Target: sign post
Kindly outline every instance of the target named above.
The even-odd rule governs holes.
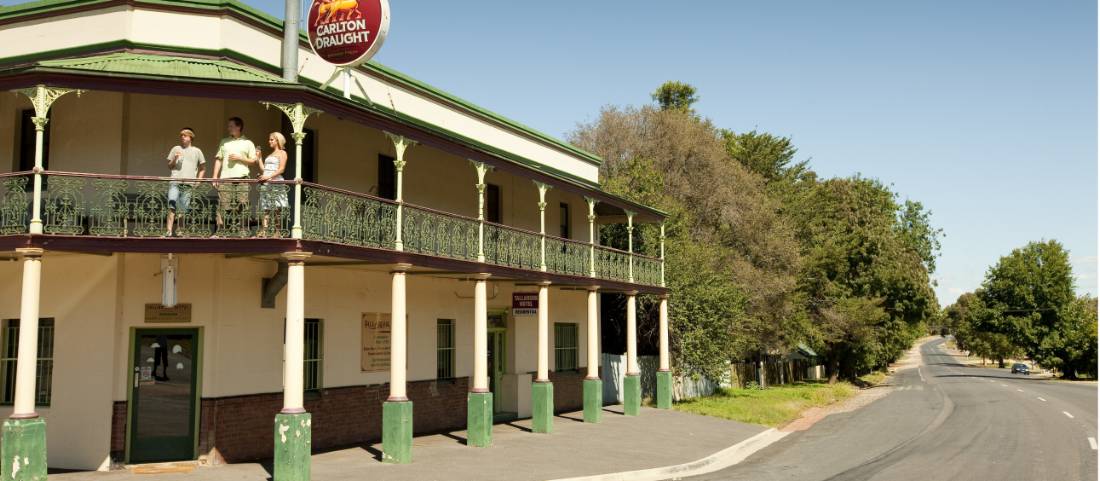
[[[364,88],[352,74],[351,69],[369,60],[381,47],[388,32],[390,19],[388,0],[313,0],[307,18],[307,28],[309,41],[312,49],[321,59],[337,67],[332,76],[320,87],[324,89],[338,76],[343,76],[343,92],[345,98],[351,98],[351,84],[353,79],[363,96],[369,101]]]

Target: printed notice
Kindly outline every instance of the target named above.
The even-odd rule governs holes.
[[[380,372],[389,371],[390,364],[391,315],[387,313],[363,313],[361,321],[362,327],[361,371],[366,372]]]

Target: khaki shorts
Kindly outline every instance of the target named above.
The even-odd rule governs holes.
[[[234,202],[238,205],[243,206],[247,206],[249,202],[249,184],[245,183],[231,182],[226,181],[239,180],[243,179],[224,179],[224,181],[218,183],[217,188],[220,206],[223,210],[234,206]]]

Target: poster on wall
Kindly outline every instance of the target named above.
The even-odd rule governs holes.
[[[389,313],[362,313],[361,323],[362,327],[361,368],[362,372],[383,372],[389,370],[390,364],[391,317]]]

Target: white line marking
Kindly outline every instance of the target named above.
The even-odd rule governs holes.
[[[1005,384],[1001,383],[1000,385],[1003,387],[1009,387]]]
[[[1089,437],[1088,439],[1090,446],[1092,450],[1097,450],[1097,441],[1094,437]]]
[[[1046,400],[1045,399],[1041,397],[1037,397],[1037,399],[1041,401],[1046,402]]]
[[[925,382],[925,377],[924,379],[923,375],[919,365],[918,368],[918,373],[922,382]]]
[[[1019,392],[1023,392],[1023,390],[1018,388],[1017,391]]]
[[[1065,411],[1063,411],[1063,414],[1067,416],[1068,418],[1073,419],[1074,417],[1073,415]]]

